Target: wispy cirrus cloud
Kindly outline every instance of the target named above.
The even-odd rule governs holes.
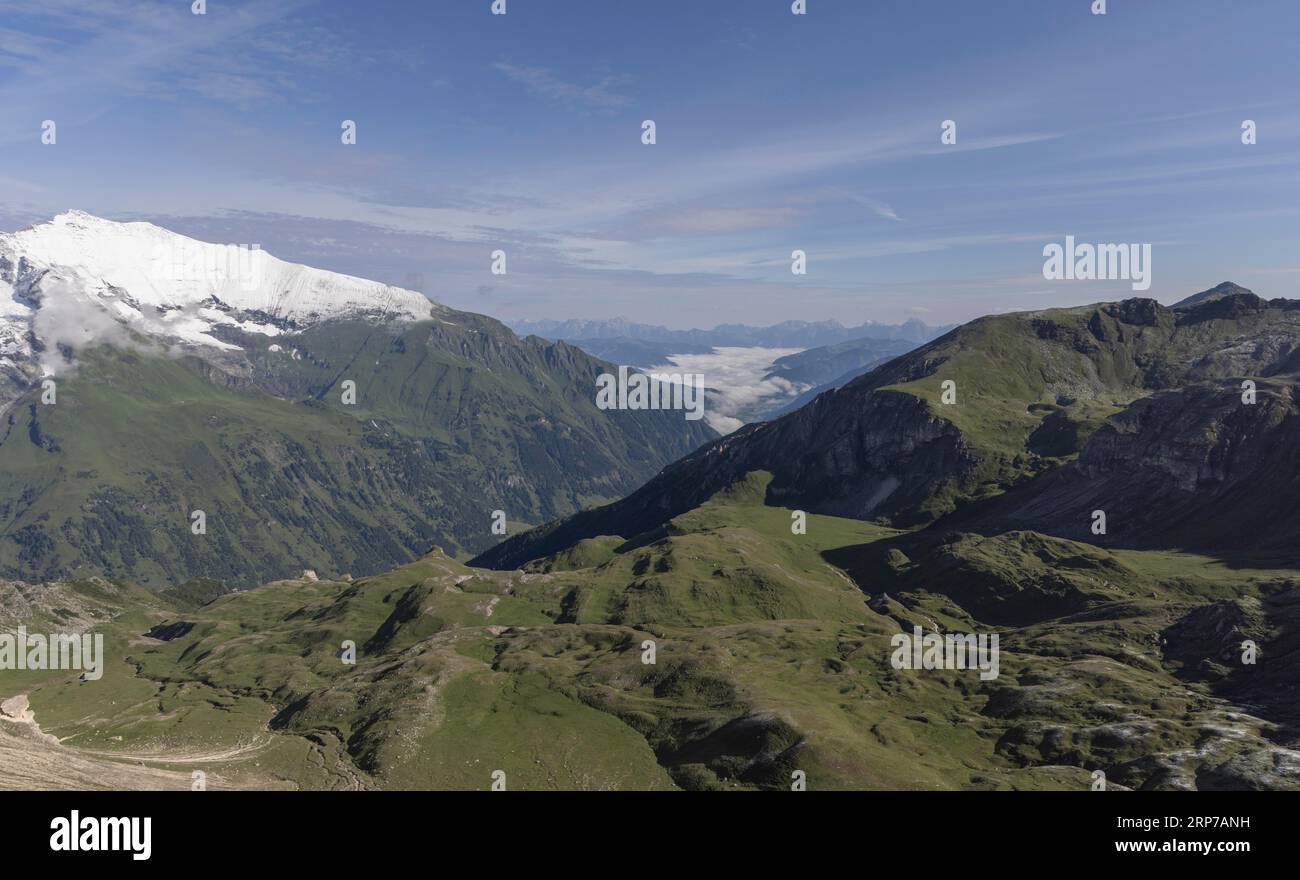
[[[633,98],[619,90],[629,82],[628,77],[608,75],[592,85],[582,85],[564,80],[547,68],[516,65],[504,62],[497,62],[492,66],[511,80],[524,86],[529,92],[563,104],[604,111],[611,111],[630,104]]]
[[[788,227],[798,222],[800,211],[796,206],[737,206],[685,205],[675,204],[656,208],[651,211],[633,214],[627,221],[608,231],[608,235],[629,240],[682,236],[703,236],[723,235],[754,230]]]
[[[49,55],[58,51],[64,44],[58,39],[34,34],[5,27],[0,27],[0,67],[14,68],[28,74],[38,72],[44,65]]]
[[[47,118],[74,123],[89,121],[132,99],[173,93],[174,88],[203,88],[204,97],[247,99],[252,84],[231,74],[221,74],[224,65],[207,54],[212,49],[277,22],[305,4],[306,0],[268,0],[263,4],[223,10],[223,15],[193,16],[188,5],[129,2],[107,6],[68,0],[1,0],[0,8],[12,33],[3,43],[3,58],[19,73],[0,85],[0,105],[7,109],[0,121],[0,143],[33,138],[32,120]],[[16,35],[21,25],[30,25],[20,33],[29,33],[40,23],[53,26],[60,37],[34,37],[45,42],[40,63],[34,64]],[[206,77],[227,78],[212,85]]]
[[[876,216],[894,221],[901,222],[901,219],[892,207],[880,200],[860,195],[849,196],[855,203],[867,208]]]

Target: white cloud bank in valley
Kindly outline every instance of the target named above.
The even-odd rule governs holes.
[[[712,353],[671,355],[667,363],[646,371],[653,373],[702,373],[707,388],[705,420],[712,428],[724,434],[733,432],[746,423],[755,419],[756,413],[776,403],[795,397],[810,386],[781,379],[764,379],[775,359],[805,350],[797,348],[734,347],[717,347]]]

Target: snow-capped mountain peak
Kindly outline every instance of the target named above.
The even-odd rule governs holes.
[[[81,344],[97,339],[99,328],[124,325],[137,333],[218,348],[237,348],[212,334],[221,325],[272,335],[334,318],[362,316],[414,321],[429,317],[435,305],[419,293],[376,282],[283,261],[253,246],[204,243],[146,222],[117,222],[74,210],[14,233],[0,233],[0,366],[13,367],[31,353],[31,336],[50,348],[54,343]]]

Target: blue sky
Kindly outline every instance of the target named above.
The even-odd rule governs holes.
[[[147,219],[206,240],[258,244],[277,256],[414,287],[449,305],[509,318],[623,317],[680,327],[806,319],[956,322],[981,314],[1134,296],[1128,282],[1044,281],[1042,246],[1071,234],[1081,241],[1152,243],[1152,296],[1168,303],[1229,278],[1267,296],[1291,296],[1300,274],[1300,5],[1290,0],[1109,0],[1106,16],[1091,15],[1091,0],[809,0],[807,16],[791,16],[789,0],[510,0],[507,16],[490,15],[490,0],[333,2],[208,0],[206,16],[191,15],[189,1],[0,0],[0,228],[12,229],[74,207],[117,219]],[[489,254],[507,251],[509,275],[490,275]],[[790,275],[790,251],[808,253],[808,275]],[[358,123],[357,144],[339,142],[343,119]],[[939,143],[944,119],[957,122],[957,145]],[[1240,143],[1244,119],[1256,120],[1258,144]],[[643,119],[656,121],[658,143],[641,144]],[[56,145],[39,141],[46,118],[58,123]]]

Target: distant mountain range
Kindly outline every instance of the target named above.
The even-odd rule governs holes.
[[[765,327],[756,327],[740,324],[723,324],[710,329],[673,330],[660,326],[630,322],[624,319],[592,320],[567,320],[519,320],[506,322],[520,335],[537,335],[547,339],[568,341],[621,339],[657,343],[667,346],[686,346],[672,351],[678,353],[722,346],[789,348],[811,348],[865,338],[909,341],[919,344],[947,331],[950,327],[931,327],[914,318],[897,326],[869,321],[855,327],[847,327],[834,320],[814,322],[788,321]]]
[[[840,387],[860,375],[917,347],[917,343],[909,339],[888,339],[866,338],[833,344],[778,358],[765,378],[784,380],[805,389],[790,400],[780,404],[765,414],[768,419],[794,411],[824,392]]]
[[[723,324],[710,330],[675,330],[616,319],[607,321],[521,321],[513,325],[519,333],[564,340],[599,358],[645,370],[681,361],[683,355],[707,355],[721,348],[793,348],[806,350],[776,359],[764,375],[756,372],[744,379],[725,367],[720,371],[739,387],[723,386],[711,395],[712,405],[735,424],[775,417],[802,405],[820,393],[835,388],[885,360],[904,353],[951,328],[930,327],[914,319],[898,326],[868,322],[857,327],[845,327],[836,321],[814,322],[791,321],[767,327]],[[734,411],[727,409],[728,395],[754,402]]]
[[[666,364],[672,356],[687,354],[706,354],[714,351],[714,346],[704,344],[671,342],[639,339],[628,337],[564,339],[564,341],[581,349],[598,358],[618,364],[624,364],[645,370]]]

